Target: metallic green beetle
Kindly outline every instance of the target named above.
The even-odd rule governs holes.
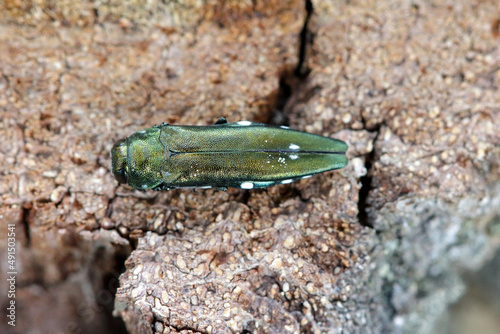
[[[314,174],[345,167],[347,163],[346,151],[348,145],[342,141],[308,133],[292,130],[287,127],[276,127],[245,121],[229,123],[222,117],[213,126],[179,126],[163,124],[137,132],[126,138],[116,142],[111,151],[113,173],[118,182],[127,184],[136,189],[168,190],[178,188],[216,188],[225,190],[228,186],[245,189],[262,188],[280,184],[287,184],[299,179],[310,177]]]

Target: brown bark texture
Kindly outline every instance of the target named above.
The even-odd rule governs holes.
[[[2,310],[8,305],[7,224],[15,225],[16,327],[8,325],[2,312],[1,332],[21,333],[409,333],[428,333],[438,318],[467,289],[461,275],[479,270],[500,244],[500,8],[497,0],[365,1],[222,1],[52,0],[32,1],[0,0],[0,256]],[[163,122],[182,125],[212,125],[220,115],[232,122],[243,120],[267,123],[289,122],[291,128],[341,139],[348,143],[348,167],[290,184],[258,190],[175,190],[167,192],[138,192],[116,182],[110,170],[110,149],[116,140]],[[500,285],[490,293],[500,295]]]

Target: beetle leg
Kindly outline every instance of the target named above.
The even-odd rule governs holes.
[[[227,122],[226,118],[224,117],[220,117],[215,123],[215,125],[224,124],[228,123]]]
[[[156,128],[160,128],[166,126],[170,125],[168,124],[170,123],[162,122],[161,124],[153,126]]]
[[[157,191],[159,191],[166,190],[166,191],[174,189],[173,187],[166,186],[165,184],[161,184],[157,186],[152,189],[152,190]]]

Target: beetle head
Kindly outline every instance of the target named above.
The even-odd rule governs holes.
[[[127,183],[128,165],[127,161],[127,157],[128,143],[126,138],[116,142],[113,147],[111,151],[112,161],[112,170],[114,175],[116,179],[119,183]]]

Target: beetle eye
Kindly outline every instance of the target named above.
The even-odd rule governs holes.
[[[126,172],[124,168],[122,168],[114,171],[114,175],[117,181],[122,184],[125,183],[127,183],[127,177]]]
[[[111,151],[112,161],[112,170],[114,175],[116,179],[119,183],[127,183],[127,143],[126,139],[122,139],[116,143],[113,147]]]

